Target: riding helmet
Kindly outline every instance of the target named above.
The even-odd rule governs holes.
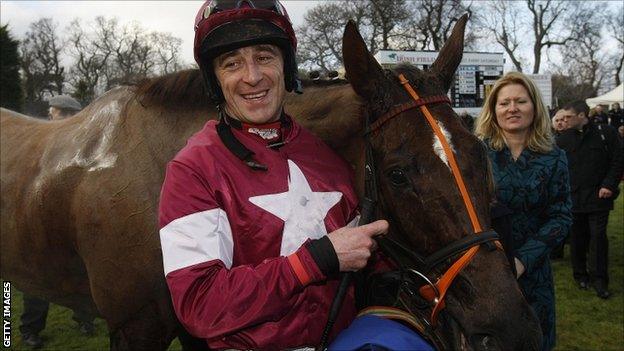
[[[212,64],[213,59],[226,52],[247,46],[261,44],[272,44],[277,46],[281,49],[284,59],[284,67],[285,87],[287,91],[295,90],[300,93],[300,82],[297,75],[298,70],[295,55],[297,42],[293,28],[288,15],[283,5],[277,0],[208,0],[202,6],[196,16],[195,23],[194,56],[203,74],[206,87],[211,98],[217,105],[224,101],[224,96],[216,78]]]

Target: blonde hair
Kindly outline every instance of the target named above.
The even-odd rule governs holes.
[[[510,72],[496,81],[492,90],[485,101],[482,111],[476,122],[475,133],[479,139],[486,141],[492,149],[498,151],[502,150],[505,145],[505,138],[503,132],[497,121],[495,109],[498,96],[500,89],[508,85],[515,84],[522,85],[528,93],[534,107],[534,117],[530,128],[526,146],[531,150],[535,152],[546,153],[553,149],[554,143],[551,127],[551,120],[540,93],[535,84],[530,78],[519,72]]]

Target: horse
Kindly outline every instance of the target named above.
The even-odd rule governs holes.
[[[157,223],[157,206],[166,164],[209,119],[217,118],[217,109],[208,101],[199,71],[189,70],[147,80],[137,85],[114,88],[71,118],[58,121],[39,121],[4,109],[0,110],[1,150],[0,163],[1,275],[19,289],[61,305],[86,310],[105,318],[109,332],[111,349],[165,350],[176,335],[186,335],[175,317],[164,277]],[[363,136],[365,121],[374,123],[395,106],[411,100],[395,75],[403,74],[422,97],[446,95],[463,52],[465,16],[459,20],[437,59],[427,72],[406,65],[387,72],[376,62],[353,24],[346,26],[343,44],[344,62],[349,84],[318,85],[307,89],[304,95],[289,94],[285,108],[301,125],[315,133],[354,167],[357,193],[365,196],[365,152],[367,143],[376,168],[377,193],[379,200],[375,216],[388,219],[390,227],[387,237],[424,257],[459,240],[475,235],[446,158],[440,150],[439,141],[416,108],[400,111],[374,134]],[[479,249],[448,290],[438,327],[431,329],[441,348],[472,348],[480,350],[536,349],[541,345],[539,323],[521,293],[504,254],[498,250]],[[483,229],[489,229],[489,192],[486,154],[481,143],[464,128],[449,104],[438,103],[428,106],[451,147]],[[437,274],[453,257],[427,274]],[[186,337],[182,339],[185,348],[196,346]]]

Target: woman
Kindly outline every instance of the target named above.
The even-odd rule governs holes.
[[[522,73],[510,72],[497,81],[486,101],[476,127],[476,135],[486,143],[496,184],[497,201],[511,209],[511,248],[514,258],[516,272],[521,289],[539,318],[544,336],[542,350],[551,350],[555,344],[555,303],[552,273],[549,258],[550,251],[564,240],[572,223],[567,162],[565,153],[554,144],[548,113],[538,90],[533,82]]]

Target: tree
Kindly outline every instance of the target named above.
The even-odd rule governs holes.
[[[309,10],[304,17],[304,25],[297,29],[299,41],[298,58],[307,67],[320,68],[325,71],[335,69],[342,63],[341,50],[341,39],[345,24],[350,19],[356,23],[371,52],[375,54],[379,49],[397,49],[401,50],[428,49],[438,50],[449,36],[454,24],[461,15],[470,11],[469,6],[464,6],[460,0],[426,0],[415,2],[404,0],[372,0],[366,1],[348,0],[338,2],[322,3]]]
[[[522,63],[524,60],[518,53],[521,43],[519,39],[523,37],[521,32],[521,25],[518,14],[521,10],[520,3],[511,1],[501,0],[496,1],[486,2],[479,9],[475,20],[482,33],[482,37],[492,37],[505,51],[514,65],[515,69],[519,72],[523,71]]]
[[[394,37],[397,38],[400,36],[395,30],[399,28],[410,18],[410,11],[406,11],[407,5],[405,0],[370,0],[371,7],[370,22],[372,26],[375,40],[379,45],[382,50],[386,50],[391,49],[390,44],[390,39]]]
[[[552,74],[552,89],[553,99],[557,102],[556,104],[560,107],[564,106],[568,103],[579,100],[584,100],[595,95],[595,87],[585,83],[578,83],[574,78],[574,76],[570,76],[563,74]]]
[[[584,87],[583,92],[589,94],[589,97],[597,95],[603,83],[603,79],[605,78],[608,65],[601,34],[603,26],[602,16],[601,14],[604,9],[604,4],[594,4],[594,9],[585,13],[583,17],[583,21],[576,21],[577,25],[574,27],[572,36],[567,45],[560,47],[562,62],[559,72],[563,74],[571,77],[573,82],[580,86]]]
[[[624,7],[620,3],[619,11],[608,15],[606,19],[607,26],[606,27],[609,34],[617,43],[617,47],[616,52],[611,56],[611,61],[615,63],[613,71],[615,84],[617,86],[623,83],[621,77],[623,72],[624,60]]]
[[[103,92],[117,85],[136,81],[153,75],[172,73],[182,68],[183,64],[180,59],[179,54],[182,41],[168,33],[148,32],[135,22],[122,27],[116,18],[107,18],[100,16],[93,22],[84,25],[78,20],[74,20],[67,29],[69,46],[67,51],[74,60],[68,79],[73,89],[73,95],[85,104],[89,102]]]
[[[594,4],[587,4],[582,2],[547,0],[525,0],[521,2],[500,0],[480,3],[477,12],[480,18],[476,22],[483,37],[493,37],[499,45],[501,45],[518,71],[523,71],[523,62],[527,61],[518,54],[525,49],[530,50],[533,60],[532,73],[536,74],[540,72],[543,55],[550,48],[563,46],[576,39],[574,28],[584,21],[584,15],[596,10]]]
[[[96,43],[98,37],[95,31],[91,30],[87,32],[83,29],[79,20],[75,19],[71,23],[67,29],[68,35],[68,50],[70,55],[74,60],[70,73],[69,81],[73,88],[73,96],[78,99],[81,103],[86,104],[93,100],[97,94],[102,93],[104,83],[103,80],[112,52],[103,50]]]
[[[534,36],[533,49],[534,62],[533,69],[533,75],[540,72],[542,53],[544,47],[549,48],[556,45],[564,45],[569,41],[573,39],[570,35],[557,35],[553,33],[559,33],[555,29],[558,24],[564,20],[566,11],[575,7],[574,5],[566,1],[557,1],[549,0],[545,1],[531,0],[527,0],[526,4],[532,15],[532,27]]]
[[[179,70],[183,67],[179,55],[182,44],[182,40],[168,33],[153,32],[149,36],[149,40],[154,50],[155,68],[159,74],[168,74]]]
[[[465,13],[471,13],[470,5],[464,5],[461,0],[423,0],[409,2],[406,9],[400,9],[407,15],[404,21],[401,22],[402,32],[398,37],[400,42],[399,46],[409,49],[414,49],[425,50],[430,49],[439,51],[450,35],[453,28],[458,19]],[[466,33],[465,44],[467,46],[473,45],[475,38],[470,31]]]
[[[342,64],[342,31],[350,13],[349,9],[351,4],[348,1],[343,3],[322,3],[307,11],[304,17],[304,25],[297,29],[297,36],[299,40],[299,47],[297,51],[298,61],[304,66],[312,67],[317,66],[326,71],[334,69]],[[360,20],[365,15],[360,15]]]
[[[26,103],[34,102],[37,103],[43,101],[44,96],[63,94],[65,75],[65,70],[61,63],[61,52],[63,48],[63,44],[60,40],[57,34],[57,25],[53,23],[52,18],[43,18],[35,22],[31,23],[20,48],[22,57],[21,66],[24,74],[25,96]]]
[[[8,29],[8,25],[0,26],[0,106],[8,108],[17,111],[21,111],[22,105],[22,101],[21,78],[19,73],[20,61],[18,50],[19,41],[13,39]]]
[[[106,40],[100,43],[105,52],[110,52],[112,56],[113,64],[108,66],[107,77],[108,89],[116,85],[140,80],[150,75],[155,64],[153,57],[153,51],[148,41],[148,36],[138,23],[133,23],[120,28],[108,29]],[[114,22],[116,27],[117,20],[113,18],[112,22]]]

